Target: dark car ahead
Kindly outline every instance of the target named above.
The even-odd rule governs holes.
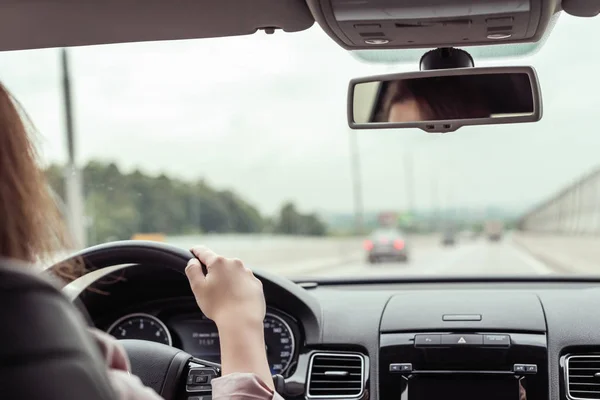
[[[367,259],[369,263],[374,263],[391,260],[395,261],[406,262],[408,261],[408,253],[406,236],[399,229],[386,228],[374,231],[369,238],[364,241],[364,246],[367,253]]]
[[[442,244],[445,246],[452,246],[456,244],[457,236],[456,232],[452,230],[447,230],[443,233],[442,238]]]

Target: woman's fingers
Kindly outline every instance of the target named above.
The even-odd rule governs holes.
[[[205,276],[202,270],[202,267],[199,260],[195,258],[189,260],[185,270],[186,275],[191,284],[195,283],[204,282]]]
[[[191,251],[194,256],[203,263],[209,268],[218,260],[219,256],[214,252],[208,248],[200,245],[192,247]]]

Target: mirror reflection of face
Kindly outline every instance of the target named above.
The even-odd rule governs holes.
[[[388,117],[388,122],[393,123],[411,122],[420,121],[424,120],[419,104],[414,98],[407,98],[391,105]]]

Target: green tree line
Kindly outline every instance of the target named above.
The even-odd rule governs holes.
[[[131,173],[122,173],[115,164],[91,161],[82,169],[86,216],[89,221],[89,243],[99,243],[112,240],[130,239],[134,233],[163,233],[169,235],[208,233],[276,233],[280,234],[320,236],[326,234],[326,225],[314,214],[301,214],[292,203],[283,204],[279,214],[272,218],[263,216],[257,208],[232,191],[216,189],[203,180],[188,182],[162,175],[156,177],[147,175],[137,170]],[[51,165],[46,171],[50,186],[63,200],[65,191],[64,168],[59,165]]]

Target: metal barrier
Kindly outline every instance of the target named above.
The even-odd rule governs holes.
[[[519,223],[519,230],[544,233],[553,233],[573,235],[600,235],[600,167],[584,176],[535,208],[522,217]]]

